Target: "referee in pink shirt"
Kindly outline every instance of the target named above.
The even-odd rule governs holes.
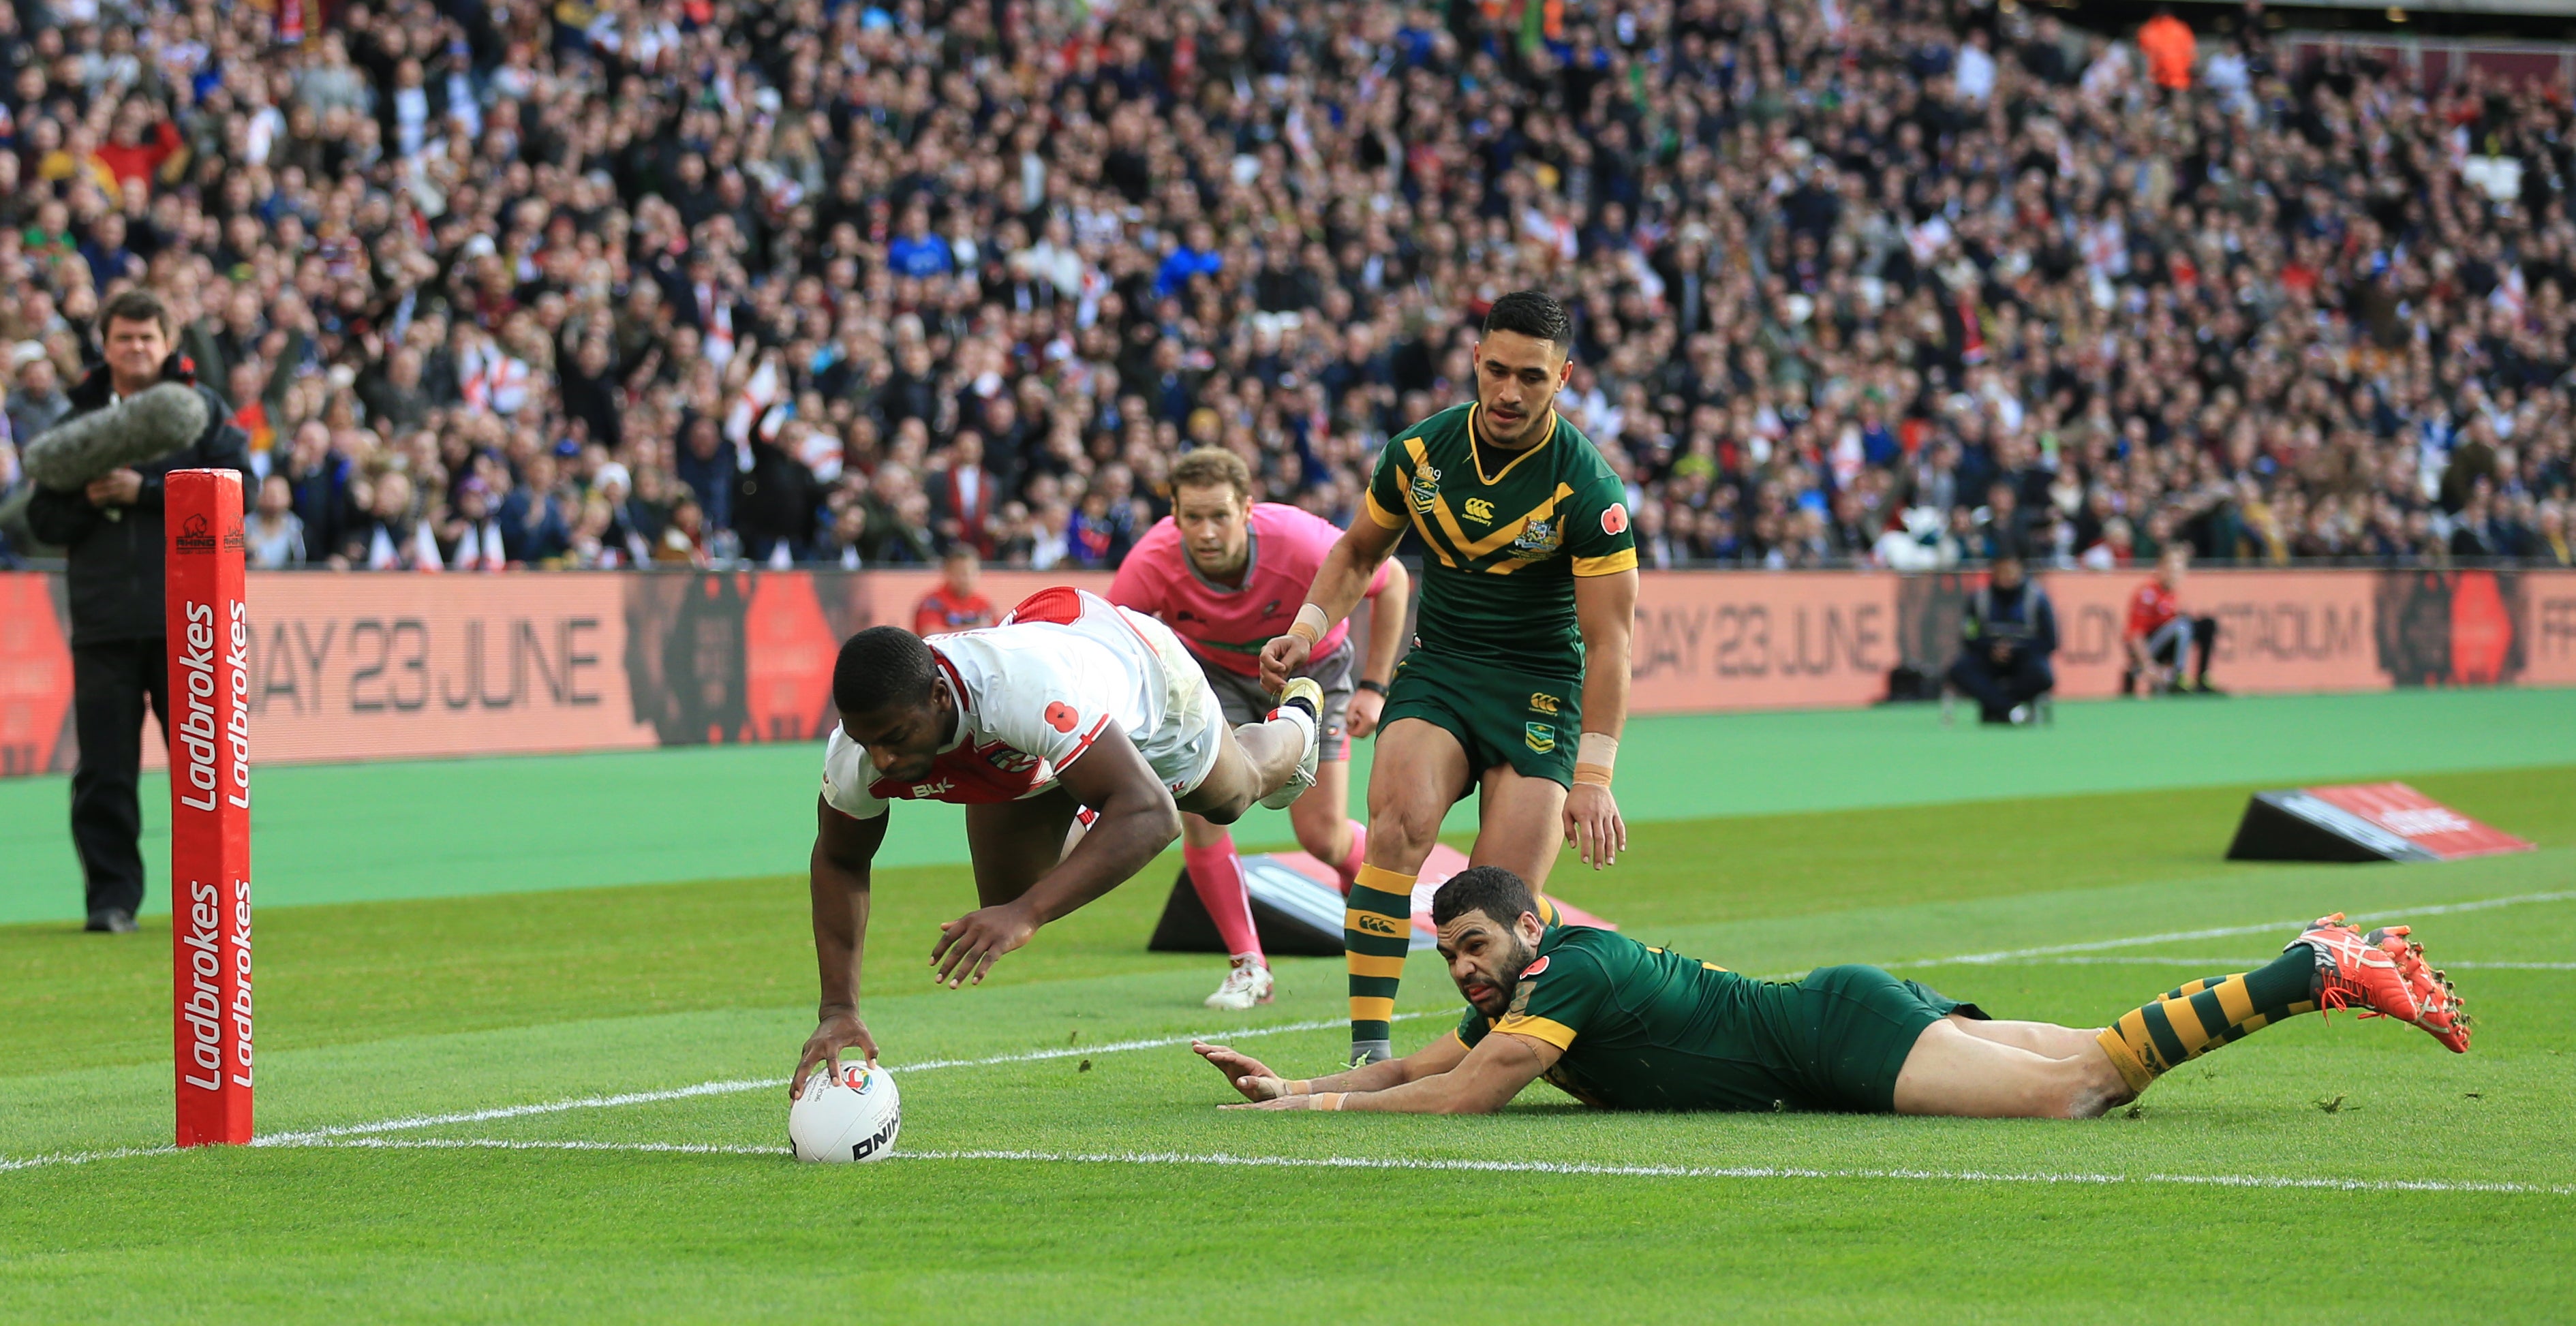
[[[1127,555],[1108,594],[1113,603],[1161,618],[1196,656],[1230,723],[1260,721],[1276,704],[1259,681],[1260,650],[1292,622],[1313,578],[1342,531],[1329,522],[1292,505],[1251,502],[1251,474],[1239,456],[1206,446],[1182,456],[1172,468],[1174,515],[1157,523]],[[1410,579],[1400,563],[1388,558],[1366,591],[1371,603],[1368,658],[1358,660],[1345,622],[1317,642],[1306,672],[1324,691],[1317,784],[1290,807],[1298,845],[1336,871],[1346,894],[1362,863],[1366,829],[1347,815],[1349,737],[1366,737],[1375,729],[1407,618]],[[1251,915],[1241,864],[1229,831],[1194,815],[1184,815],[1184,857],[1193,885],[1227,945],[1232,964],[1222,986],[1204,1002],[1212,1009],[1244,1010],[1272,1001],[1273,984]]]

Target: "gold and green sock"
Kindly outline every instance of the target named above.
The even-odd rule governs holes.
[[[1346,906],[1345,942],[1353,1058],[1375,1061],[1391,1055],[1390,1029],[1393,1007],[1411,937],[1411,893],[1416,877],[1363,863],[1349,893]]]
[[[2197,980],[2124,1015],[2096,1037],[2132,1092],[2142,1092],[2158,1077],[2183,1063],[2287,1017],[2315,1010],[2317,971],[2315,951],[2302,944],[2253,972]]]

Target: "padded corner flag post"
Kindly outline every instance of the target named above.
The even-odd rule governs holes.
[[[165,479],[166,577],[170,755],[176,1112],[176,1145],[246,1144],[253,1135],[248,654],[241,477],[230,469],[172,470]]]

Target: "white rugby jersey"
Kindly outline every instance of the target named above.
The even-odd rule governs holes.
[[[1115,721],[1175,795],[1196,787],[1214,763],[1221,731],[1220,708],[1193,658],[1163,624],[1084,592],[1060,586],[1032,595],[995,627],[928,637],[935,663],[960,717],[957,733],[922,779],[899,782],[878,777],[863,748],[836,723],[826,741],[822,791],[826,803],[852,818],[876,818],[897,798],[970,804],[1008,802],[1044,793]]]

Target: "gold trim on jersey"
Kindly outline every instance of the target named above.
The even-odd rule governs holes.
[[[1364,509],[1371,521],[1383,529],[1391,531],[1402,530],[1409,522],[1405,516],[1388,510],[1378,501],[1373,490],[1365,493]]]
[[[1484,486],[1492,487],[1524,460],[1546,449],[1552,442],[1562,421],[1551,406],[1547,435],[1539,443],[1532,445],[1506,464],[1500,472],[1489,478],[1483,472],[1477,440],[1476,423],[1481,407],[1480,403],[1470,403],[1468,422],[1471,466]]]
[[[1552,1020],[1523,1013],[1512,1013],[1495,1023],[1492,1030],[1496,1032],[1520,1035],[1544,1041],[1562,1050],[1569,1049],[1577,1034],[1574,1030]]]
[[[1635,550],[1631,548],[1600,557],[1572,557],[1572,573],[1578,577],[1593,577],[1613,574],[1638,568],[1638,563]]]

